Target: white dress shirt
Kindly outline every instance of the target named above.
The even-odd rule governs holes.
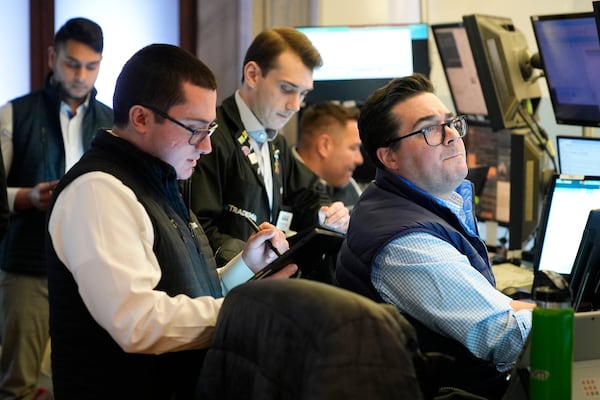
[[[196,298],[180,295],[172,297],[161,291],[154,289],[161,278],[161,270],[153,249],[154,231],[150,218],[132,190],[124,185],[112,175],[101,172],[91,172],[78,177],[61,192],[49,219],[49,231],[53,245],[59,258],[68,268],[77,283],[80,294],[86,306],[95,319],[126,352],[157,354],[184,349],[205,348],[209,346],[223,299],[208,296]],[[239,255],[219,271],[224,292],[252,276],[252,272]]]
[[[81,130],[83,117],[89,104],[89,95],[85,102],[78,107],[75,114],[70,111],[70,107],[65,103],[61,101],[60,112],[60,120],[64,146],[65,150],[65,167],[67,171],[75,162],[77,162],[84,153]],[[12,103],[8,102],[0,108],[0,144],[4,163],[5,173],[8,177],[12,164],[14,151],[13,144],[13,112]],[[7,194],[10,211],[14,211],[14,203],[17,191],[22,188],[17,187],[7,187]]]

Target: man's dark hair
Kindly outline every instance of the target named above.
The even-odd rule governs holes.
[[[153,106],[166,112],[174,105],[186,102],[182,84],[187,82],[195,86],[213,90],[217,88],[216,80],[212,71],[201,61],[191,53],[177,46],[166,44],[153,44],[143,48],[136,53],[127,61],[117,79],[113,99],[114,122],[116,126],[124,126],[128,123],[130,107],[143,104]],[[162,120],[157,114],[157,121]]]
[[[362,144],[371,160],[378,168],[385,169],[384,165],[379,160],[376,153],[378,148],[385,147],[385,143],[399,135],[398,132],[402,126],[402,120],[391,114],[391,109],[398,104],[411,98],[416,95],[424,93],[433,93],[434,89],[430,80],[423,75],[416,73],[406,77],[394,79],[384,86],[373,92],[366,100],[360,112],[358,123],[359,131]],[[394,146],[400,145],[398,141]]]
[[[275,61],[280,54],[287,50],[291,50],[300,57],[304,65],[312,71],[316,68],[322,66],[323,62],[319,52],[305,35],[296,29],[288,27],[278,27],[265,30],[256,36],[247,50],[243,63],[243,67],[250,61],[256,62],[260,68],[264,77],[275,65]],[[245,80],[242,72],[242,82]]]
[[[103,33],[101,27],[95,22],[85,18],[78,17],[69,20],[56,32],[54,40],[54,48],[57,49],[65,45],[68,40],[73,40],[84,44],[88,46],[98,53],[102,53],[103,49]]]
[[[301,147],[319,132],[320,128],[337,124],[343,126],[350,120],[358,120],[358,109],[355,107],[347,107],[331,102],[314,103],[303,110],[300,119],[297,139],[298,147]]]

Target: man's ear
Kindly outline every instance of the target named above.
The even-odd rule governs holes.
[[[326,133],[320,133],[315,142],[316,146],[316,151],[320,158],[325,158],[329,155],[332,148],[333,144],[331,136]]]
[[[50,70],[54,70],[54,66],[56,59],[56,52],[54,47],[53,46],[49,46],[48,49],[48,66]]]
[[[142,132],[143,133],[147,131],[148,118],[151,111],[139,105],[135,105],[130,108],[129,113],[129,122],[134,129],[138,132]]]
[[[397,161],[398,154],[389,147],[379,147],[376,151],[376,155],[379,160],[387,169],[391,170],[395,170],[398,164],[398,159]]]
[[[250,87],[254,87],[257,80],[262,74],[261,70],[258,64],[253,61],[249,61],[244,67],[243,71],[244,75],[244,80]]]

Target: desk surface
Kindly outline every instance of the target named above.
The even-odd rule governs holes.
[[[600,342],[598,338],[600,334],[600,311],[575,313],[574,321],[573,342],[574,358],[572,374],[572,400],[579,400],[600,399]],[[529,370],[529,340],[520,357],[507,391],[503,399],[508,400],[530,400],[527,391],[528,386],[526,382],[529,378],[528,372],[518,373]]]
[[[501,263],[503,264],[492,265],[492,269],[496,279],[496,287],[498,290],[502,290],[508,287],[517,287],[531,290],[533,282],[533,271],[531,267],[519,266],[509,263]]]

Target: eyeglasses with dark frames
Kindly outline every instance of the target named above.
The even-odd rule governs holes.
[[[446,127],[452,128],[458,133],[461,138],[465,136],[467,132],[467,122],[465,116],[461,115],[462,116],[457,116],[441,124],[437,124],[428,126],[411,133],[398,137],[389,140],[384,143],[383,147],[388,147],[397,142],[403,139],[419,134],[423,135],[427,145],[434,147],[444,143],[446,136]]]
[[[191,135],[188,141],[189,144],[194,146],[201,142],[206,138],[211,136],[216,130],[218,128],[218,124],[214,121],[209,124],[205,127],[199,128],[192,128],[184,124],[178,120],[170,116],[165,112],[153,106],[143,104],[139,104],[142,106],[149,109],[156,114],[166,119],[187,130]]]

